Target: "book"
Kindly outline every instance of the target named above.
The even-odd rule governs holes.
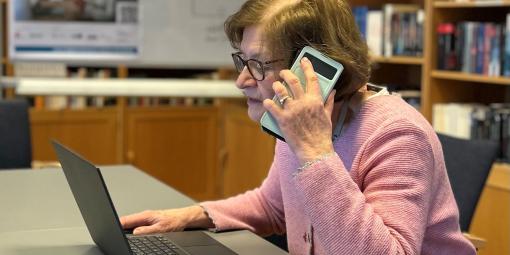
[[[467,23],[461,22],[456,24],[455,39],[455,48],[456,62],[457,64],[455,70],[458,71],[462,71],[462,64],[464,60],[463,58],[464,54],[465,31],[465,24]]]
[[[488,22],[477,22],[465,21],[454,24],[452,23],[442,23],[437,26],[438,40],[438,52],[437,67],[441,70],[456,70],[468,73],[475,73],[487,76],[499,76],[504,75],[504,71],[505,59],[503,51],[505,48],[505,37],[509,35],[505,30],[503,24]],[[456,31],[452,34],[450,34],[452,28]],[[447,24],[452,24],[450,29]],[[453,39],[453,43],[448,40]]]
[[[376,56],[383,56],[383,42],[382,44],[383,38],[383,15],[382,11],[378,10],[370,10],[367,15],[367,31],[366,38],[367,44],[371,53],[371,55]]]
[[[455,70],[457,65],[457,60],[455,46],[455,25],[452,23],[440,23],[437,28],[438,38],[438,55],[437,62],[438,69],[443,70]]]
[[[503,59],[504,59],[503,75],[507,77],[510,77],[510,13],[508,13],[506,17],[506,21],[505,38],[505,42]]]
[[[353,13],[361,35],[366,39],[366,42],[372,56],[381,56],[390,57],[395,55],[410,56],[421,56],[423,49],[423,34],[424,12],[418,5],[408,4],[385,4],[382,10],[369,10],[367,6],[361,6],[353,7]]]
[[[484,46],[486,34],[485,28],[486,30],[486,25],[482,23],[478,23],[478,29],[475,36],[476,36],[476,46],[475,61],[475,68],[474,72],[479,74],[483,74],[484,53],[485,46]]]
[[[502,27],[499,25],[495,24],[491,30],[492,36],[489,40],[490,40],[488,52],[489,57],[487,75],[492,76],[498,76],[501,74],[501,70],[500,51],[501,43]]]
[[[493,103],[489,105],[485,105],[474,103],[445,103],[433,105],[433,126],[436,132],[464,139],[481,140],[491,140],[499,144],[499,160],[506,162],[510,162],[510,104],[500,103]]]
[[[368,7],[366,6],[357,6],[352,9],[354,17],[361,35],[364,39],[366,38],[367,30],[367,21]]]
[[[418,18],[420,9],[419,5],[407,4],[385,4],[383,7],[383,55],[386,57],[390,57],[394,55],[404,55],[404,46],[409,40],[409,34],[410,27],[414,27],[414,29],[421,30],[417,27],[419,22],[423,17]],[[420,52],[411,52],[413,53],[406,52],[405,55],[420,55]],[[416,35],[422,37],[422,33],[417,32]],[[415,46],[411,46],[408,48],[419,48]],[[414,15],[417,18],[409,18]],[[411,24],[411,20],[413,20],[414,24]],[[418,38],[416,42],[421,41]]]

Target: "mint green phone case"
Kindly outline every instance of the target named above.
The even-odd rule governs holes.
[[[320,87],[321,88],[323,101],[325,101],[329,95],[344,69],[342,64],[326,56],[313,48],[309,46],[305,46],[299,53],[290,69],[290,71],[296,75],[304,86],[306,81],[304,73],[300,66],[300,62],[303,57],[307,57],[311,61],[318,78]],[[278,125],[273,116],[267,111],[263,115],[260,121],[261,126],[264,131],[283,141],[285,141]],[[276,96],[272,99],[277,105],[281,106],[277,97]],[[284,82],[284,85],[288,88]]]

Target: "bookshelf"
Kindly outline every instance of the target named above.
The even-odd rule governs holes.
[[[449,22],[454,23],[466,21],[504,23],[507,15],[510,11],[510,1],[465,1],[461,2],[434,0],[426,0],[426,6],[428,17],[426,21],[427,27],[425,32],[427,54],[424,55],[424,68],[422,88],[423,104],[422,112],[431,122],[432,118],[432,108],[434,104],[443,103],[480,103],[484,104],[497,103],[510,103],[510,77],[492,76],[456,71],[439,70],[437,65],[439,48],[437,28],[439,24]],[[506,163],[496,163],[493,167],[477,207],[469,232],[486,240],[486,245],[478,253],[484,255],[495,254],[510,254],[510,246],[508,242],[510,238],[510,209],[508,205],[510,198],[510,165]]]
[[[388,10],[397,15],[398,24],[408,34],[412,32],[418,33],[418,28],[421,24],[418,11],[420,9],[426,14],[427,11],[424,0],[405,0],[385,1],[363,0],[348,0],[353,9],[354,14],[362,33],[367,39],[370,48],[371,74],[370,82],[380,85],[386,85],[392,91],[412,91],[414,95],[418,94],[418,97],[409,97],[403,96],[404,98],[412,101],[414,106],[421,110],[419,96],[422,89],[423,71],[425,64],[425,50],[419,42],[418,37],[406,36],[401,36],[404,42],[402,47],[395,47],[387,46],[383,41],[386,39],[383,32],[389,28],[383,25],[383,21],[388,17],[394,18]],[[393,45],[397,45],[393,40]],[[403,93],[402,94],[409,95],[409,93]],[[392,48],[391,52],[387,50]]]

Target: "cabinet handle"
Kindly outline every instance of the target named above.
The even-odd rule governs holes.
[[[135,159],[135,152],[131,150],[129,150],[126,155],[127,161],[127,162],[131,164],[134,163]]]

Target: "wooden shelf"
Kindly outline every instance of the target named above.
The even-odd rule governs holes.
[[[432,5],[436,8],[476,8],[485,7],[489,8],[500,7],[510,7],[510,1],[495,1],[473,2],[462,2],[442,1],[435,1]]]
[[[452,71],[448,71],[434,70],[431,74],[432,77],[435,78],[453,80],[472,82],[484,83],[502,85],[510,85],[510,77],[493,77],[477,74],[464,73],[460,72]]]
[[[376,56],[372,56],[370,59],[372,62],[377,63],[399,64],[410,65],[419,65],[423,64],[423,58],[421,57],[414,57],[400,56],[388,57]]]

